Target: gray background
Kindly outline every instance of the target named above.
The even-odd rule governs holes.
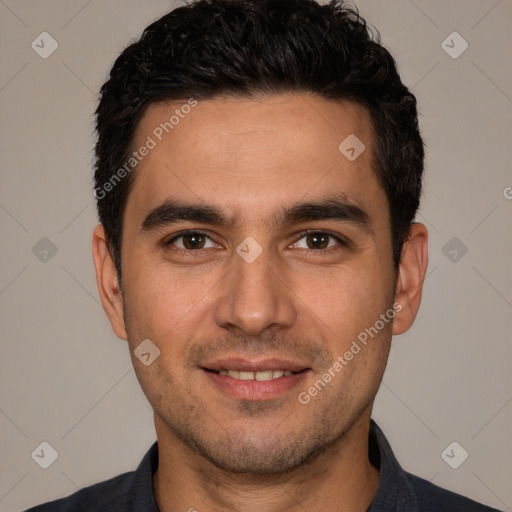
[[[67,0],[0,0],[0,60],[1,154],[0,223],[2,230],[0,273],[1,343],[0,432],[0,511],[16,511],[134,468],[155,438],[151,411],[136,381],[125,343],[114,337],[98,300],[90,249],[91,232],[96,222],[91,177],[95,96],[118,52],[149,23],[176,4],[160,0]],[[511,0],[363,0],[356,2],[363,15],[380,29],[383,41],[397,59],[404,80],[418,96],[422,128],[428,152],[425,192],[419,218],[430,230],[430,263],[421,312],[411,332],[396,338],[374,413],[405,468],[429,480],[504,510],[511,510],[512,411],[511,364],[512,274],[511,270],[512,154],[511,150],[512,94]],[[440,455],[452,441],[457,441],[470,455],[461,466],[453,470]],[[30,45],[42,31],[48,31],[60,47],[45,60]],[[45,440],[60,454],[46,471],[30,455]],[[457,58],[451,57],[441,43],[456,30],[470,46]],[[450,38],[446,42],[452,54],[461,50],[462,40]],[[46,236],[58,250],[53,256],[49,245]],[[463,453],[456,447],[452,461]]]

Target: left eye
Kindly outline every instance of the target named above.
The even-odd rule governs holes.
[[[342,244],[341,240],[333,235],[323,232],[312,232],[306,234],[293,245],[295,247],[313,250],[324,250]]]
[[[173,238],[167,242],[167,245],[174,245],[178,248],[184,250],[194,250],[210,248],[215,247],[215,244],[211,238],[205,234],[198,232],[190,232],[188,233],[183,233]]]

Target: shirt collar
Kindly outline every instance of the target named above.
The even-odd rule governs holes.
[[[130,512],[159,512],[154,492],[153,483],[153,476],[158,467],[159,454],[158,451],[158,442],[155,442],[145,455],[134,474],[130,490]]]
[[[369,458],[373,465],[379,469],[380,473],[378,488],[371,505],[367,512],[390,512],[398,510],[402,512],[419,512],[416,496],[407,475],[398,462],[384,434],[375,422],[371,419],[369,433]],[[159,512],[155,497],[153,486],[153,476],[158,466],[158,443],[156,441],[145,455],[134,474],[130,490],[130,496],[131,512]]]
[[[414,490],[408,478],[406,473],[399,464],[384,434],[374,420],[370,420],[369,443],[369,455],[371,463],[378,468],[380,472],[379,483],[378,488],[371,505],[367,512],[390,512],[398,510],[402,512],[419,512],[419,508]]]

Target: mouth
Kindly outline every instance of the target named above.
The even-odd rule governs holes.
[[[237,399],[252,400],[266,400],[278,397],[289,391],[300,383],[312,369],[301,363],[293,361],[288,361],[281,359],[268,359],[261,361],[253,361],[241,358],[231,358],[210,362],[201,367],[204,374],[218,391]]]
[[[299,373],[301,372],[294,372],[290,370],[264,370],[255,372],[251,371],[235,370],[231,370],[223,369],[218,371],[205,368],[204,369],[222,376],[228,376],[234,379],[246,381],[255,380],[260,382],[273,380]]]

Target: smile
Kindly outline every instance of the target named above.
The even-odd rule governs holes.
[[[304,387],[303,381],[311,374],[311,369],[298,364],[288,363],[281,361],[279,365],[276,361],[270,364],[268,359],[266,363],[237,363],[224,361],[215,364],[216,368],[201,367],[203,374],[218,391],[237,400],[247,400],[258,401],[275,399],[289,392],[295,387]],[[289,368],[294,366],[294,370]]]
[[[289,376],[297,372],[293,372],[290,370],[267,370],[254,372],[250,371],[234,370],[219,370],[217,373],[222,376],[228,376],[234,379],[247,381],[251,380],[262,381],[267,381],[280,378],[284,376]]]

